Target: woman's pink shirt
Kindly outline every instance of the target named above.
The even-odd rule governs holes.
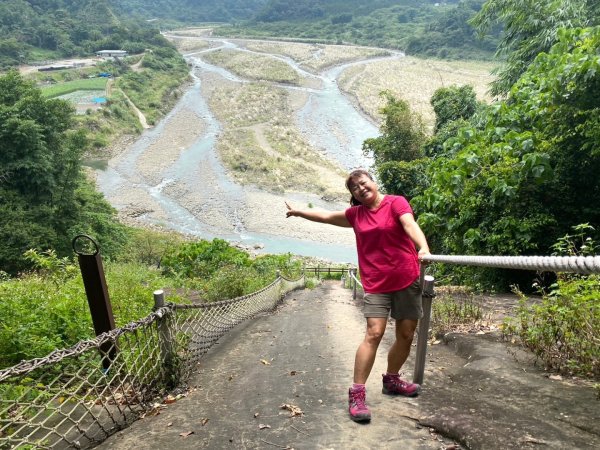
[[[381,203],[377,209],[371,210],[361,205],[348,208],[345,212],[346,218],[352,226],[355,232],[361,280],[365,292],[372,293],[383,293],[401,290],[409,286],[419,275],[420,268],[416,249],[414,244],[405,231],[400,222],[400,217],[404,214],[413,212],[407,200],[403,196],[385,195]]]

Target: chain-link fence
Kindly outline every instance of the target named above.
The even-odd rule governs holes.
[[[218,339],[238,324],[260,313],[273,310],[286,293],[304,286],[304,277],[293,281],[279,276],[272,284],[253,294],[225,301],[193,305],[169,305],[159,308],[144,319],[101,335],[95,339],[81,342],[69,349],[57,350],[45,357],[23,362],[15,366],[0,371],[0,449],[25,448],[90,448],[137,419],[157,411],[165,396],[177,387],[184,386],[197,365],[198,361]]]

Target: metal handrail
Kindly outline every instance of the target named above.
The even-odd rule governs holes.
[[[458,255],[429,255],[422,258],[422,263],[443,263],[505,269],[515,269],[537,271],[547,271],[586,274],[600,274],[600,256],[480,256]],[[413,381],[422,385],[423,380],[427,348],[427,339],[431,318],[431,311],[432,301],[435,296],[433,287],[435,281],[433,277],[424,275],[425,271],[421,265],[421,277],[423,316],[419,323],[417,333],[420,338],[417,343]],[[356,299],[357,286],[363,287],[356,275],[358,269],[352,268],[347,270],[353,292],[353,299]]]
[[[430,255],[423,258],[423,262],[434,262],[476,266],[496,268],[531,270],[562,272],[566,272],[582,274],[589,274],[600,273],[600,256],[476,256],[454,255]]]

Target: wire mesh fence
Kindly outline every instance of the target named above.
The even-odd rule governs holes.
[[[218,339],[238,324],[261,313],[273,310],[286,293],[304,286],[304,276],[294,281],[279,276],[272,284],[257,292],[230,300],[192,305],[169,305],[159,308],[143,319],[76,345],[68,349],[54,351],[46,357],[23,362],[17,365],[0,371],[0,449],[27,448],[89,448],[138,419],[157,410],[165,396],[175,388],[184,386],[202,357]]]

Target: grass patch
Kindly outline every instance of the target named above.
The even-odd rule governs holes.
[[[203,50],[209,48],[209,45],[207,41],[201,40],[196,37],[181,37],[177,36],[170,39],[176,47],[180,52],[185,53]]]
[[[130,72],[121,79],[116,80],[115,87],[123,90],[131,100],[144,114],[149,125],[155,125],[159,120],[162,117],[171,110],[179,98],[178,89],[187,77],[187,68],[185,73],[181,73],[179,77],[172,76],[172,74],[146,71],[140,72]]]
[[[41,87],[43,95],[48,98],[52,98],[67,94],[81,90],[105,90],[108,79],[106,78],[93,78],[89,79],[82,79],[64,82]]]
[[[561,279],[553,286],[552,290],[544,295],[541,302],[532,305],[523,294],[519,293],[522,297],[515,318],[507,319],[504,324],[504,331],[507,336],[517,336],[523,345],[534,353],[546,368],[563,374],[580,376],[600,380],[600,275],[572,276]]]
[[[332,199],[345,199],[346,195],[343,189],[343,178],[345,174],[341,169],[312,150],[291,122],[292,111],[288,103],[289,93],[282,89],[275,88],[263,83],[248,83],[233,87],[219,87],[214,90],[209,101],[212,110],[218,113],[219,119],[225,128],[217,148],[226,167],[232,171],[236,180],[242,184],[255,184],[268,191],[280,193],[287,191],[301,191],[310,192]]]
[[[292,84],[295,85],[300,85],[300,76],[295,70],[286,63],[270,56],[258,55],[247,52],[230,49],[221,49],[204,54],[203,53],[202,58],[209,63],[223,67],[241,77],[253,80]]]
[[[288,94],[284,89],[276,88],[264,83],[249,83],[233,88],[219,88],[214,91],[209,101],[211,109],[217,115],[219,120],[228,127],[245,127],[268,122],[272,124],[281,123],[287,123],[292,112],[287,103]]]
[[[469,288],[465,287],[440,286],[436,288],[436,296],[433,300],[432,304],[431,325],[433,337],[437,339],[452,331],[468,331],[473,329],[475,325],[484,319],[484,314],[482,306],[477,302],[473,293]]]
[[[435,122],[435,115],[430,102],[432,95],[437,89],[454,85],[472,85],[479,100],[491,100],[487,93],[489,83],[495,78],[490,73],[494,65],[488,62],[464,61],[448,61],[405,57],[403,58],[378,61],[368,64],[351,67],[345,70],[339,78],[339,85],[342,90],[355,97],[361,109],[377,121],[382,120],[379,111],[386,101],[379,94],[386,89],[396,97],[407,101],[412,110],[420,114],[428,127],[432,128]]]
[[[304,68],[313,72],[319,72],[329,67],[356,60],[381,56],[385,56],[390,54],[388,50],[367,47],[335,45],[313,44],[282,42],[254,42],[250,41],[245,44],[247,49],[267,53],[275,53],[290,57]]]

